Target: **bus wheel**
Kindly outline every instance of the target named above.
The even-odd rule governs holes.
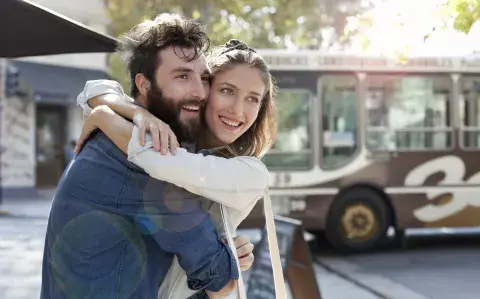
[[[391,223],[391,215],[388,207],[383,197],[371,189],[365,188],[357,188],[348,191],[339,198],[335,199],[330,208],[326,231],[326,236],[330,243],[338,250],[342,252],[357,252],[364,251],[375,248],[386,236],[387,230]]]

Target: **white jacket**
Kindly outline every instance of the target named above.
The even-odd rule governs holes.
[[[163,155],[153,149],[152,137],[147,134],[144,147],[139,144],[138,129],[135,125],[128,147],[128,160],[143,168],[152,178],[172,183],[202,197],[209,198],[212,202],[205,201],[204,207],[210,214],[216,226],[219,236],[226,236],[229,241],[229,245],[236,258],[238,269],[240,269],[235,247],[232,239],[238,226],[249,214],[259,199],[264,196],[269,182],[269,174],[265,165],[257,158],[242,156],[228,159],[214,156],[190,153],[183,148],[179,148],[175,156],[169,155]],[[196,293],[188,288],[186,273],[180,267],[176,257],[159,290],[159,298],[178,299],[184,299]],[[84,91],[77,97],[77,102],[82,108],[85,116],[93,110],[88,105],[87,100],[101,94],[112,93],[127,99],[119,82],[107,80],[87,81]],[[266,208],[270,207],[267,217],[271,222],[269,228],[269,235],[273,234],[273,238],[268,241],[276,241],[270,248],[277,251],[270,254],[274,259],[278,251],[274,230],[269,198],[267,198]],[[237,294],[239,298],[246,299],[245,289],[240,272]],[[277,273],[276,285],[283,284],[283,277],[279,278]],[[278,255],[278,263],[275,267],[280,267],[280,260]]]
[[[239,157],[228,159],[212,156],[204,156],[200,154],[189,153],[185,149],[179,148],[175,156],[169,155],[163,155],[153,149],[153,144],[148,134],[146,138],[145,146],[140,146],[137,126],[132,130],[132,136],[128,148],[128,159],[140,167],[153,178],[163,181],[167,181],[194,193],[214,201],[203,205],[208,210],[216,226],[219,236],[228,238],[230,247],[236,258],[238,269],[240,269],[235,247],[232,238],[238,226],[249,214],[257,202],[263,195],[269,180],[268,171],[262,162],[257,159],[249,157]],[[175,258],[171,267],[159,290],[159,298],[178,299],[184,299],[194,294],[187,286],[187,277]]]

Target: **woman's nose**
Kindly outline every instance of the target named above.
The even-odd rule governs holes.
[[[241,115],[243,112],[243,101],[240,99],[235,99],[231,104],[228,110],[229,110],[229,112],[235,115]]]

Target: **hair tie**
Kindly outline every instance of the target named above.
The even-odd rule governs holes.
[[[250,48],[247,44],[237,39],[230,39],[225,45],[225,49],[219,54],[221,55],[225,54],[234,50],[240,50],[247,51],[255,53],[257,53],[254,49]]]

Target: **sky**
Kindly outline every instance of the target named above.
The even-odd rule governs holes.
[[[378,0],[376,7],[362,16],[371,20],[371,26],[361,24],[362,18],[354,17],[350,18],[347,27],[351,29],[361,27],[364,35],[355,39],[352,47],[354,52],[361,52],[366,54],[392,56],[402,53],[408,56],[441,55],[458,56],[471,54],[475,51],[480,51],[480,23],[476,23],[468,35],[455,31],[452,26],[452,22],[439,14],[439,7],[445,0]],[[433,27],[442,21],[446,21],[448,27],[432,33],[429,38],[424,42],[424,35],[432,31]],[[368,40],[367,47],[365,47],[364,39]]]

